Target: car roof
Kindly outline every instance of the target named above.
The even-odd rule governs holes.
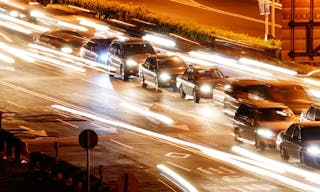
[[[229,81],[228,79],[229,83],[241,86],[259,85],[268,85],[265,82],[265,81],[253,79],[229,79]]]
[[[144,40],[141,38],[134,37],[130,37],[130,38],[123,40],[116,40],[116,41],[121,43],[124,44],[139,44],[143,43],[145,44],[149,44],[149,42],[145,40]]]
[[[192,68],[196,70],[207,70],[205,69],[209,70],[213,70],[218,69],[218,68],[214,66],[210,66],[198,65],[192,65],[188,67],[191,68]]]
[[[294,124],[300,125],[302,127],[300,128],[305,128],[317,126],[320,126],[320,121],[308,121],[304,122],[295,122]]]
[[[271,101],[263,100],[257,100],[245,99],[247,100],[243,100],[239,103],[241,104],[245,104],[253,108],[288,108],[288,106],[287,106],[282,103],[275,102]]]

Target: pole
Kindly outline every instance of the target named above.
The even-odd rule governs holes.
[[[272,38],[275,38],[275,0],[272,0],[271,12],[271,16],[272,28]]]
[[[268,39],[268,35],[269,29],[268,27],[269,25],[268,21],[269,21],[268,15],[269,17],[269,14],[265,14],[265,41],[269,40]]]
[[[90,192],[90,187],[91,189],[90,184],[91,186],[90,181],[90,149],[87,149],[87,192]]]

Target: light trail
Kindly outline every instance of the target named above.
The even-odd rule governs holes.
[[[133,104],[125,103],[124,103],[119,104],[123,107],[128,108],[126,109],[132,110],[138,113],[154,118],[159,120],[165,123],[170,125],[174,123],[174,121],[170,118],[164,115],[153,112],[148,110],[149,109],[144,109],[140,107],[132,105]]]
[[[8,16],[4,14],[1,14],[0,12],[0,18],[16,23],[35,30],[43,32],[49,31],[49,29],[45,27],[44,27],[34,24],[18,19]]]
[[[319,187],[316,187],[288,178],[277,173],[272,172],[240,161],[235,159],[236,156],[231,154],[203,146],[178,139],[147,130],[140,128],[134,126],[126,123],[120,122],[113,120],[109,120],[90,113],[83,112],[70,108],[54,104],[56,105],[52,105],[53,108],[71,113],[77,115],[83,116],[88,118],[106,123],[110,125],[121,127],[125,129],[145,135],[149,136],[180,145],[192,148],[197,150],[203,153],[212,158],[222,161],[227,164],[230,164],[234,166],[253,173],[256,174],[274,179],[278,182],[301,190],[308,191],[320,191]]]
[[[193,192],[197,192],[199,191],[186,180],[178,174],[169,168],[162,164],[158,164],[157,167],[159,169],[163,172],[165,173],[165,175],[169,177],[170,181],[172,181],[171,178],[174,181],[178,182],[178,184],[174,183],[178,186],[182,186],[180,187],[184,190],[183,191]]]
[[[240,57],[239,62],[243,64],[252,65],[258,67],[260,67],[275,71],[289,75],[293,76],[297,75],[297,72],[293,70],[291,70],[276,66],[265,63],[251,59],[245,58],[241,58]]]

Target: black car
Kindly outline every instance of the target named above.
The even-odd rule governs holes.
[[[176,86],[179,90],[180,95],[183,99],[186,95],[190,95],[193,96],[194,101],[198,103],[201,97],[202,98],[212,98],[212,91],[215,86],[219,83],[224,81],[226,77],[223,74],[217,67],[211,66],[203,66],[197,65],[199,66],[189,66],[185,71],[183,75],[179,76],[177,76],[176,81]]]
[[[121,75],[122,80],[128,80],[130,75],[138,75],[139,69],[139,63],[141,63],[150,55],[155,54],[154,48],[146,41],[140,38],[131,38],[124,40],[114,40],[110,45],[107,52],[107,64],[116,69],[116,73]]]
[[[99,37],[95,37],[93,38],[92,38],[83,45],[81,46],[80,51],[80,57],[101,63],[107,63],[107,51],[112,41],[116,39],[116,37],[111,37],[103,38]]]
[[[140,64],[139,71],[139,77],[141,82],[144,87],[148,84],[154,86],[157,91],[159,87],[168,87],[175,88],[176,84],[176,78],[178,75],[182,75],[187,68],[188,67],[186,63],[178,56],[174,55],[161,54],[157,54],[155,55],[149,56],[145,61],[144,63]]]
[[[272,148],[276,147],[276,139],[277,135],[281,130],[285,129],[289,126],[296,121],[295,116],[291,110],[286,106],[280,103],[273,102],[264,100],[247,100],[241,102],[235,114],[233,124],[235,139],[238,143],[240,141],[255,145],[258,150],[264,150],[267,146]]]
[[[261,81],[263,80],[245,79],[234,79],[225,85],[224,96],[223,103],[225,112],[226,112],[232,116],[239,105],[239,100],[243,99],[266,100],[282,103],[288,106],[296,115],[300,115],[302,111],[308,108],[313,101],[314,98],[305,90],[303,86],[295,82],[282,80],[269,80]]]
[[[73,54],[78,56],[79,54],[80,48],[87,39],[88,38],[88,34],[81,33],[77,31],[69,30],[53,30],[55,31],[51,31],[43,33],[37,34],[33,39],[36,44],[44,46],[61,51],[66,53]]]
[[[286,129],[280,132],[277,137],[277,148],[280,152],[282,160],[287,160],[291,157],[298,158],[301,164],[316,163],[317,165],[320,161],[320,122],[315,121],[311,122],[298,122],[293,124]]]

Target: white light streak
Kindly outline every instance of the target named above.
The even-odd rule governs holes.
[[[198,190],[182,177],[178,174],[169,168],[162,164],[158,164],[157,167],[158,168],[167,175],[171,177],[170,178],[174,179],[176,181],[181,185],[182,185],[184,191],[187,190],[185,191],[192,192],[198,192]]]
[[[2,14],[0,14],[0,18],[16,23],[35,30],[43,32],[49,31],[49,29],[45,27],[44,27],[34,24],[18,19]]]
[[[0,52],[0,60],[5,61],[3,62],[10,63],[11,64],[15,62],[16,61],[12,58],[8,56],[7,56],[4,54]]]
[[[161,45],[172,48],[176,46],[176,43],[174,41],[167,39],[163,38],[153,35],[148,34],[142,37],[144,40],[148,41]]]
[[[172,124],[175,122],[172,119],[164,115],[149,111],[150,110],[144,109],[140,107],[135,106],[128,103],[121,103],[120,105],[124,107],[134,111],[141,114],[151,117],[152,117],[161,121],[167,124]]]
[[[57,24],[62,26],[78,30],[83,31],[88,31],[88,29],[82,26],[81,26],[75,24],[69,23],[62,21],[58,21],[58,23]]]
[[[253,65],[257,67],[260,67],[268,69],[275,71],[280,72],[285,74],[294,76],[298,74],[296,73],[298,72],[291,70],[276,66],[261,62],[246,58],[241,58],[240,57],[239,62],[244,64]]]

